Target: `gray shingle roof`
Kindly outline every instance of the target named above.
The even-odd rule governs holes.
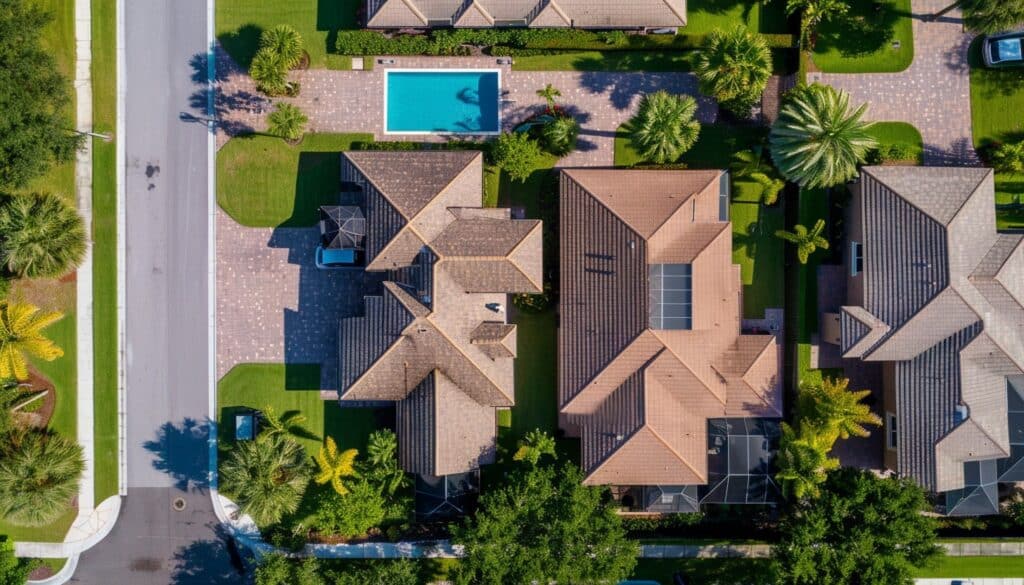
[[[528,26],[543,27],[617,28],[676,27],[686,25],[686,0],[366,0],[367,26],[371,28],[421,28],[436,23],[448,26],[485,27],[493,25],[495,21],[524,21]]]

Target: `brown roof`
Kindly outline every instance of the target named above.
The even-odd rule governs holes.
[[[369,242],[373,225],[391,236],[377,243],[378,254],[370,258],[367,270],[388,270],[394,281],[385,281],[383,297],[367,297],[365,316],[342,320],[340,399],[348,401],[393,401],[399,404],[399,439],[403,465],[408,471],[438,475],[468,471],[493,460],[494,408],[514,404],[513,362],[516,352],[515,326],[504,321],[508,293],[542,291],[542,224],[536,220],[511,220],[508,210],[481,209],[482,159],[477,152],[346,152],[347,179],[364,186]]]
[[[707,423],[709,418],[781,416],[780,353],[773,335],[740,335],[740,268],[732,263],[731,225],[719,218],[719,171],[658,171],[575,169],[563,171],[560,184],[561,288],[559,408],[580,431],[587,484],[654,485],[690,485],[707,483]],[[650,265],[683,263],[689,267],[692,315],[689,329],[654,329],[650,321]]]
[[[414,0],[367,0],[367,28],[421,28],[430,26],[485,27],[495,26],[495,21],[521,21],[532,27],[629,28],[686,26],[686,0]]]

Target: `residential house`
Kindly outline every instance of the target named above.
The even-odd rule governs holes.
[[[568,435],[581,438],[581,463],[587,485],[610,484],[625,506],[639,512],[681,512],[697,510],[701,503],[765,503],[778,498],[769,465],[777,447],[782,406],[779,340],[774,335],[741,333],[741,268],[732,261],[732,228],[729,218],[729,174],[718,170],[670,171],[656,170],[564,169],[560,178],[560,259],[559,398],[560,424]]]
[[[686,0],[413,0],[366,0],[366,27],[387,29],[451,27],[464,28],[517,27],[548,28],[639,29],[680,27],[686,25]]]
[[[515,401],[513,363],[516,353],[516,327],[506,322],[508,293],[542,293],[541,221],[511,219],[509,209],[482,208],[482,153],[474,151],[422,151],[418,152],[350,152],[342,154],[342,179],[345,190],[356,195],[366,219],[364,250],[367,271],[386,275],[381,295],[365,297],[365,315],[341,321],[339,398],[343,404],[395,404],[400,466],[421,477],[421,484],[438,498],[437,509],[451,503],[445,494],[467,490],[480,466],[495,461],[496,409],[511,407]]]
[[[824,316],[839,321],[838,340],[843,357],[881,363],[886,467],[913,479],[928,490],[945,494],[946,512],[957,516],[998,512],[998,483],[1024,481],[1024,294],[1024,235],[996,233],[993,173],[987,168],[865,167],[852,189],[847,221],[848,246],[843,257],[848,276],[847,303],[838,315]]]

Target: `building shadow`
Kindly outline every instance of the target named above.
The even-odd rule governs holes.
[[[173,560],[175,564],[170,580],[174,585],[209,584],[242,584],[252,582],[248,575],[252,570],[254,561],[249,553],[239,548],[225,528],[218,525],[214,529],[216,537],[192,542],[176,551]]]
[[[177,489],[189,492],[205,492],[209,485],[209,451],[210,427],[209,422],[186,418],[179,424],[165,422],[157,431],[155,439],[145,442],[143,447],[155,456],[153,463],[154,468],[165,473],[173,478]]]

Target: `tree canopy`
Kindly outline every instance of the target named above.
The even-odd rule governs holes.
[[[693,147],[699,137],[700,125],[694,118],[697,110],[697,103],[691,96],[675,95],[662,90],[654,93],[642,95],[637,113],[629,122],[630,138],[634,147],[644,160],[660,164],[675,162],[680,156]]]
[[[0,515],[11,524],[22,526],[42,526],[54,521],[69,509],[73,497],[77,494],[79,480],[84,469],[83,449],[74,442],[60,435],[34,429],[18,429],[5,436],[0,443]]]
[[[52,21],[52,16],[39,8],[37,3],[26,0],[0,0],[0,117],[0,189],[19,189],[48,171],[53,164],[70,161],[82,143],[83,137],[74,133],[69,113],[72,102],[71,83],[58,70],[54,60],[41,44],[42,30]]]
[[[582,485],[583,476],[577,466],[568,463],[561,466],[524,467],[514,472],[505,486],[485,492],[480,499],[480,507],[474,518],[467,519],[464,524],[453,526],[453,541],[464,546],[466,555],[456,571],[455,582],[464,585],[502,585],[508,583],[544,583],[561,584],[615,583],[627,577],[635,566],[637,550],[636,544],[628,540],[620,519],[604,489]]]
[[[14,551],[13,542],[9,541],[6,536],[0,536],[0,584],[5,585],[22,585],[26,582],[30,574],[41,562],[37,559],[20,559],[14,555]]]
[[[701,92],[718,100],[721,106],[741,116],[748,116],[752,108],[760,99],[772,71],[771,51],[762,37],[751,33],[744,26],[738,26],[729,31],[714,30],[708,35],[703,49],[698,56],[695,71],[699,79]]]
[[[847,468],[829,474],[818,499],[795,506],[781,523],[781,540],[773,550],[773,565],[784,583],[791,585],[827,585],[853,583],[898,585],[911,583],[915,568],[924,566],[943,554],[935,542],[935,519],[921,514],[927,507],[924,491],[909,479],[879,478],[870,472]]]
[[[301,445],[282,434],[262,435],[253,441],[241,441],[235,444],[220,467],[221,487],[225,495],[234,499],[243,513],[249,514],[258,525],[265,526],[276,523],[285,515],[296,511],[308,484],[311,472],[307,456]]]
[[[63,276],[77,267],[83,259],[86,251],[86,232],[83,219],[76,208],[57,195],[49,194],[22,194],[13,196],[0,196],[0,262],[7,273],[20,278],[54,278]]]

